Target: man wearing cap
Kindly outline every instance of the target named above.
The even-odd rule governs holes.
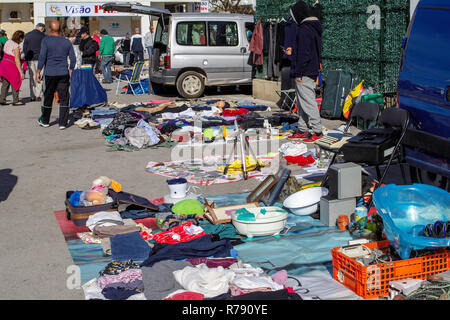
[[[23,46],[23,51],[25,55],[25,61],[27,61],[30,79],[30,96],[32,100],[37,101],[42,101],[43,89],[42,83],[38,83],[35,79],[39,56],[41,48],[41,43],[45,36],[45,25],[42,23],[38,23],[35,28],[35,29],[25,35]]]
[[[111,71],[111,66],[114,59],[115,43],[113,37],[109,36],[107,31],[104,29],[100,31],[100,38],[101,36],[99,55],[98,57],[101,63],[101,70],[104,77],[103,83],[112,83],[113,81]]]
[[[99,49],[99,45],[98,44],[90,35],[88,27],[84,26],[80,29],[80,34],[81,42],[80,40],[79,48],[82,54],[82,64],[85,65],[83,64],[91,65],[94,72],[94,67],[96,63],[97,59],[96,53]]]

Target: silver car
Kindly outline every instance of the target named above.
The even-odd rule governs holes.
[[[150,68],[150,78],[153,83],[176,86],[178,93],[185,98],[196,98],[202,95],[206,86],[245,85],[252,83],[252,66],[248,64],[249,54],[249,40],[247,36],[247,28],[252,29],[254,24],[254,17],[249,15],[201,13],[171,13],[167,10],[156,8],[135,3],[108,3],[103,5],[103,9],[152,15],[159,17],[155,32],[153,56]]]

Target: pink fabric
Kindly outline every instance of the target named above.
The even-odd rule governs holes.
[[[2,77],[6,79],[17,92],[20,89],[22,81],[20,73],[15,63],[15,57],[10,55],[4,52],[4,56],[0,63],[0,77]]]
[[[95,35],[94,34],[93,38],[98,44],[100,47],[100,42],[101,40],[99,36]],[[97,50],[96,53],[97,57],[99,53],[99,50]]]
[[[271,275],[272,280],[276,283],[284,286],[285,285],[287,281],[287,277],[288,275],[286,270],[281,270],[275,273],[276,274]]]
[[[176,294],[168,298],[162,300],[202,300],[204,299],[204,295],[200,293],[195,292],[191,292],[187,291],[189,292],[184,292]]]
[[[233,284],[230,284],[229,288],[232,296],[237,296],[246,294],[254,292],[269,292],[274,291],[270,288],[266,287],[250,289],[244,289],[237,286]]]
[[[136,280],[142,280],[142,273],[141,269],[130,269],[125,271],[124,271],[116,275],[108,275],[98,278],[97,281],[98,286],[102,289],[107,285],[113,283],[130,283]]]
[[[175,102],[176,101],[168,100],[152,100],[148,102],[145,103],[148,104],[154,104],[169,103]]]

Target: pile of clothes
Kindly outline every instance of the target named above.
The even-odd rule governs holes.
[[[91,109],[77,110],[75,114],[77,119],[75,124],[83,129],[101,129],[110,151],[120,150],[133,151],[151,147],[171,147],[180,142],[190,141],[196,135],[197,142],[212,142],[217,139],[223,140],[230,138],[236,123],[244,129],[255,128],[263,128],[279,126],[287,132],[291,129],[291,125],[297,121],[297,117],[281,114],[264,115],[259,112],[271,111],[269,107],[246,100],[237,101],[213,100],[153,100],[148,102],[128,105],[120,105],[115,103]]]
[[[112,259],[99,273],[98,278],[91,279],[82,286],[86,299],[118,300],[211,300],[261,299],[290,300],[301,300],[300,296],[291,287],[287,286],[288,276],[284,269],[269,276],[260,268],[244,263],[237,258],[237,252],[232,245],[242,243],[232,224],[214,225],[197,214],[186,215],[185,220],[176,220],[176,215],[172,215],[172,223],[169,228],[158,220],[158,228],[153,230],[128,218],[123,218],[129,212],[99,212],[90,216],[86,224],[90,231],[77,234],[86,243],[100,243],[105,255],[110,255]]]

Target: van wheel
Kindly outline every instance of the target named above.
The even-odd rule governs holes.
[[[198,73],[194,71],[187,71],[180,75],[176,83],[177,90],[180,95],[185,98],[189,99],[198,98],[204,93],[205,87],[204,81],[202,76]]]

